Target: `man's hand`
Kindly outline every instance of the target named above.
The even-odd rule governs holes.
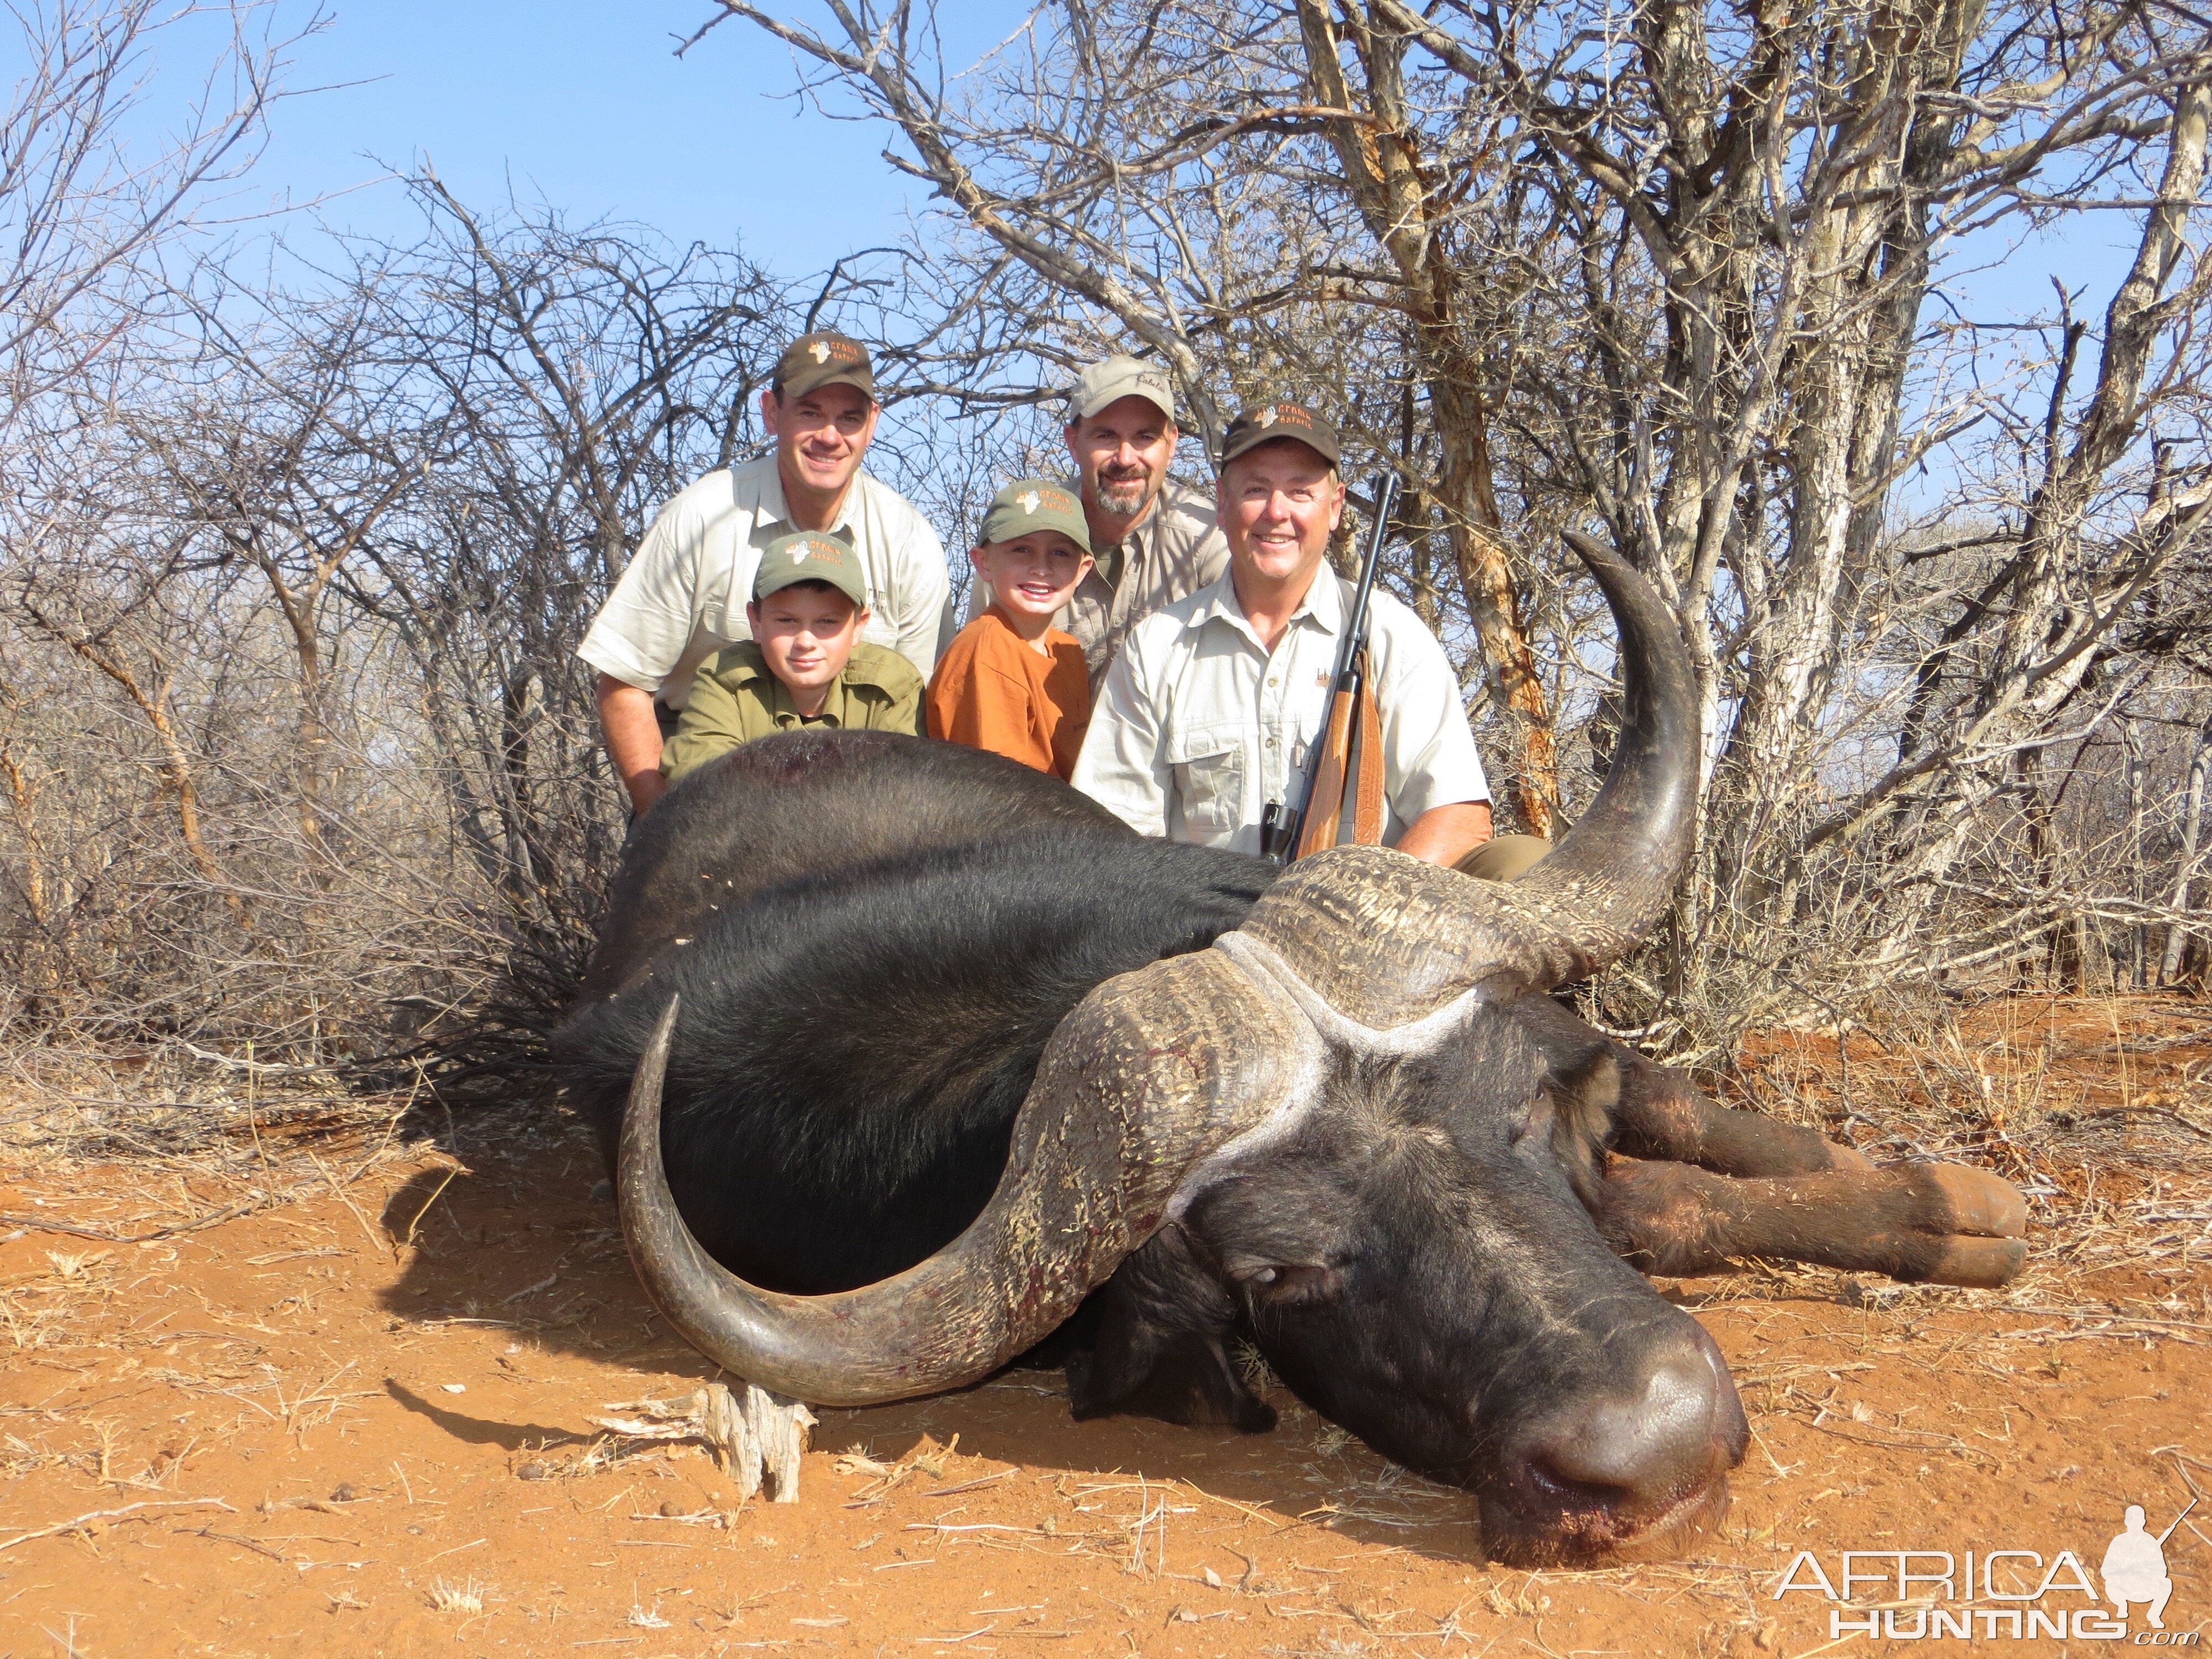
[[[645,814],[666,790],[667,784],[659,769],[662,740],[651,694],[602,672],[596,681],[596,699],[605,747],[638,814]]]
[[[1492,810],[1489,801],[1449,804],[1431,809],[1415,820],[1396,845],[1396,850],[1434,864],[1449,867],[1471,849],[1491,839],[1493,831]]]

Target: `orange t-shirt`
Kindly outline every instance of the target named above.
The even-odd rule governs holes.
[[[1048,654],[1039,653],[1017,634],[995,604],[959,631],[937,666],[925,697],[929,736],[996,752],[1065,780],[1069,779],[1090,719],[1089,679],[1083,648],[1073,636],[1048,628],[1043,637]]]

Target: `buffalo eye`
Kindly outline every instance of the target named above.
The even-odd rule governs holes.
[[[1329,1278],[1329,1269],[1319,1264],[1267,1264],[1235,1271],[1231,1276],[1249,1295],[1272,1301],[1292,1299],[1321,1289]]]

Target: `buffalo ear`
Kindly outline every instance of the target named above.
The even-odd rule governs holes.
[[[1544,1087],[1553,1103],[1553,1150],[1576,1194],[1586,1206],[1595,1206],[1600,1191],[1601,1156],[1612,1136],[1613,1115],[1621,1097],[1621,1068],[1607,1045],[1594,1043],[1580,1053],[1552,1058]]]
[[[1502,1004],[1542,1057],[1545,1069],[1542,1088],[1552,1110],[1552,1143],[1554,1154],[1577,1196],[1587,1206],[1595,1205],[1604,1155],[1612,1144],[1624,1081],[1620,1053],[1612,1042],[1551,996],[1525,988]]]
[[[1117,1413],[1146,1415],[1186,1425],[1232,1427],[1244,1432],[1262,1432],[1275,1426],[1277,1413],[1243,1382],[1226,1349],[1237,1319],[1236,1307],[1217,1278],[1199,1263],[1182,1230],[1170,1226],[1128,1258],[1091,1301],[1086,1345],[1067,1355],[1066,1368],[1073,1415],[1079,1420]]]

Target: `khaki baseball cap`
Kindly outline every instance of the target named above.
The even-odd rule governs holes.
[[[1318,453],[1332,468],[1341,465],[1341,444],[1333,423],[1309,407],[1286,399],[1258,404],[1244,412],[1230,426],[1224,436],[1220,464],[1224,468],[1238,457],[1266,443],[1284,439],[1296,440]]]
[[[1153,404],[1171,423],[1176,419],[1171,380],[1164,368],[1120,354],[1088,366],[1080,374],[1071,403],[1074,419],[1088,419],[1124,397],[1138,396]]]
[[[980,531],[980,544],[988,546],[1038,530],[1055,531],[1066,536],[1087,555],[1092,553],[1087,523],[1079,499],[1064,487],[1042,478],[1021,478],[1002,489],[993,499]]]
[[[752,598],[757,602],[784,588],[805,581],[824,581],[847,595],[859,609],[867,609],[867,596],[858,554],[843,538],[828,532],[802,532],[778,536],[763,547],[753,583]]]
[[[817,331],[799,337],[787,348],[778,363],[773,380],[779,397],[803,396],[827,386],[840,384],[855,386],[872,401],[875,396],[871,355],[862,343],[836,331]]]

